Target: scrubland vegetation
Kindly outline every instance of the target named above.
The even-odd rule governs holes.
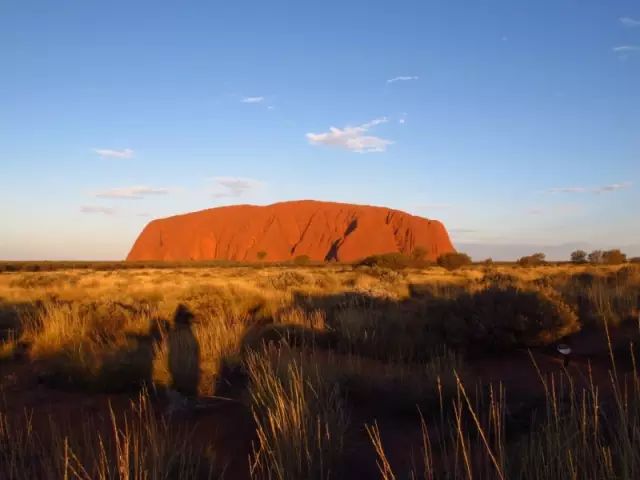
[[[526,268],[493,264],[469,265],[468,257],[451,257],[429,266],[419,252],[407,259],[392,255],[366,259],[358,265],[317,266],[304,257],[287,266],[179,265],[169,269],[143,265],[128,270],[88,264],[78,268],[4,268],[0,283],[0,478],[156,479],[171,478],[337,479],[343,478],[508,479],[631,479],[640,477],[640,386],[636,361],[640,324],[640,266],[589,264],[586,257],[560,267],[521,261]],[[574,349],[568,366],[554,348],[560,341]]]

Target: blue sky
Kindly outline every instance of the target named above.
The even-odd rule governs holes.
[[[444,221],[456,246],[478,257],[507,258],[541,249],[559,258],[576,246],[587,248],[621,247],[640,256],[640,92],[640,4],[636,1],[571,0],[397,1],[254,2],[80,1],[6,0],[0,3],[0,259],[122,259],[149,219],[236,202],[262,204],[305,198],[383,205]]]

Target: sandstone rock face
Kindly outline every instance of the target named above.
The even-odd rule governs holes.
[[[266,206],[240,205],[215,208],[151,221],[140,234],[126,260],[133,261],[155,260],[168,261],[197,260],[214,260],[257,261],[259,252],[266,252],[265,261],[286,261],[304,254],[317,261],[355,261],[374,254],[397,252],[410,254],[418,245],[426,250],[428,259],[434,260],[441,254],[455,251],[442,223],[388,208],[305,200],[279,203]]]

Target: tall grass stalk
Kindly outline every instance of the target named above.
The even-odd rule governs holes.
[[[339,392],[335,384],[328,384],[313,367],[307,369],[299,360],[283,358],[281,350],[265,349],[261,351],[250,351],[247,356],[246,364],[250,379],[250,390],[253,413],[257,428],[257,441],[252,455],[250,468],[252,478],[285,480],[292,479],[326,480],[340,477],[339,468],[343,454],[344,438],[348,420]]]

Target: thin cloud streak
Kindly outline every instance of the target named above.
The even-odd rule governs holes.
[[[146,196],[166,195],[170,193],[170,190],[166,188],[156,188],[145,186],[132,186],[128,187],[115,188],[102,192],[96,193],[95,196],[101,198],[133,199],[140,199]]]
[[[103,149],[97,148],[92,150],[102,158],[128,159],[133,158],[134,154],[133,150],[128,148],[119,150],[113,149]]]
[[[632,28],[636,27],[640,27],[640,21],[630,17],[620,17],[619,20],[620,22],[623,26]]]
[[[384,152],[388,146],[395,142],[383,138],[365,134],[373,127],[385,123],[389,120],[385,117],[381,117],[356,127],[348,126],[343,128],[331,127],[328,132],[318,133],[307,133],[306,137],[311,145],[322,145],[345,149],[354,152],[361,153]]]
[[[250,97],[245,97],[241,100],[243,104],[244,103],[252,104],[261,103],[265,100],[265,98],[261,96],[252,96]]]
[[[640,50],[640,46],[638,45],[624,45],[620,46],[617,46],[612,49],[614,52],[619,53],[628,53],[639,52]]]
[[[251,191],[257,190],[264,185],[261,181],[254,179],[242,177],[222,177],[214,177],[211,179],[214,183],[214,191],[211,195],[216,198],[239,197]]]
[[[598,194],[612,192],[624,189],[630,188],[633,184],[630,182],[625,182],[621,183],[617,183],[596,187],[584,187],[580,186],[570,187],[559,187],[548,189],[546,193],[591,193]]]
[[[589,189],[584,187],[555,187],[557,188],[552,188],[547,190],[548,193],[584,193],[589,191]]]
[[[80,212],[87,214],[95,214],[112,215],[117,211],[113,208],[100,206],[90,205],[84,205],[80,207]]]
[[[611,192],[624,189],[630,188],[633,184],[630,182],[626,182],[622,183],[617,183],[603,186],[592,190],[593,192],[598,194],[601,193]]]
[[[400,81],[408,81],[417,80],[420,78],[417,76],[398,76],[387,80],[388,85],[389,84],[394,83]]]

